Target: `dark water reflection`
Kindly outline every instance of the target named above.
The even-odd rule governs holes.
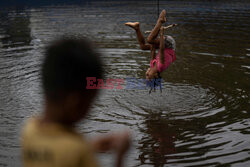
[[[79,130],[91,136],[113,130],[119,130],[125,127],[130,128],[134,135],[133,146],[126,160],[128,166],[192,166],[210,166],[221,165],[250,166],[250,112],[249,108],[250,102],[250,47],[249,43],[250,27],[250,3],[246,1],[170,1],[161,3],[161,7],[167,10],[169,23],[178,23],[178,27],[167,32],[177,40],[177,61],[163,74],[164,82],[162,95],[158,92],[149,95],[147,90],[103,90],[93,107],[93,112],[84,123],[79,124]],[[100,1],[78,5],[34,7],[28,7],[23,9],[1,8],[0,13],[0,113],[0,166],[20,166],[19,157],[19,132],[23,121],[31,115],[42,111],[42,96],[39,82],[40,78],[39,71],[44,48],[50,40],[63,34],[75,34],[75,36],[87,36],[96,42],[101,49],[105,64],[106,78],[125,78],[130,77],[143,78],[149,63],[149,52],[141,51],[138,46],[134,32],[123,24],[127,21],[140,21],[142,30],[150,30],[154,26],[157,11],[155,2],[148,1],[110,2]],[[112,162],[111,155],[100,155],[100,162],[107,166]]]

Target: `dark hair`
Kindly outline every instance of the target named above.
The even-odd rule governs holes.
[[[45,95],[49,100],[58,100],[62,98],[72,92],[77,92],[85,94],[90,93],[86,88],[86,77],[91,77],[102,78],[102,62],[100,61],[99,54],[93,50],[88,40],[84,39],[63,38],[53,42],[46,50],[45,59],[42,66],[42,82]]]
[[[160,72],[157,72],[158,78],[154,78],[153,86],[152,84],[151,87],[149,91],[149,95],[151,93],[154,88],[154,92],[157,86],[158,87],[159,86],[161,94],[162,92],[162,91],[161,82],[160,85],[157,81],[157,84],[155,81],[156,79],[160,79],[160,83],[161,81],[162,83],[162,77],[160,76]]]

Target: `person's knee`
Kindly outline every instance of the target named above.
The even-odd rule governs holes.
[[[149,44],[153,44],[153,40],[150,36],[149,38],[148,36],[147,41]]]
[[[141,50],[149,50],[147,46],[145,45],[140,45]]]
[[[140,47],[142,50],[146,50],[148,49],[144,46],[140,46]]]

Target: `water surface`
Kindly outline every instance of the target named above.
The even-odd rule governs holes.
[[[133,145],[126,159],[127,166],[214,166],[219,165],[250,166],[250,96],[250,40],[250,3],[246,1],[170,1],[161,3],[160,9],[167,9],[168,24],[177,23],[177,27],[166,32],[176,38],[177,48],[176,53],[177,57],[176,61],[162,76],[164,80],[162,93],[156,91],[149,95],[147,90],[103,90],[92,108],[92,112],[87,119],[78,125],[80,132],[90,136],[115,130],[119,131],[124,128],[129,128],[133,134]],[[157,7],[154,1],[118,2],[102,1],[71,5],[51,5],[39,7],[13,8],[4,8],[0,10],[0,124],[0,166],[20,166],[20,147],[19,138],[21,126],[27,118],[43,110],[42,92],[40,86],[40,66],[43,59],[44,48],[51,40],[64,34],[73,34],[77,37],[86,36],[94,41],[100,49],[105,65],[105,78],[126,78],[131,77],[144,78],[145,72],[149,65],[150,57],[150,52],[140,50],[133,30],[123,25],[126,21],[139,21],[143,31],[152,29],[156,21]],[[115,162],[111,159],[113,155],[99,155],[99,161],[105,166]]]

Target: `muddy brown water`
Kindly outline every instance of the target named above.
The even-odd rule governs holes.
[[[177,1],[161,2],[160,9],[167,9],[168,24],[177,23],[177,27],[166,32],[176,38],[177,48],[176,53],[177,57],[176,61],[162,76],[164,80],[162,94],[158,91],[148,94],[148,90],[131,89],[113,90],[102,90],[87,119],[78,125],[79,131],[90,137],[111,131],[119,131],[125,128],[131,129],[133,136],[133,144],[126,158],[126,166],[214,166],[218,165],[233,166],[250,166],[250,160],[250,45],[250,1]],[[0,166],[20,166],[20,145],[19,140],[20,130],[25,120],[31,116],[43,110],[43,103],[39,72],[45,46],[52,40],[64,34],[73,34],[77,37],[87,36],[97,43],[105,63],[105,78],[144,78],[145,72],[149,65],[150,55],[148,51],[143,51],[139,49],[134,31],[122,24],[128,21],[139,21],[143,31],[152,29],[156,20],[157,9],[155,1],[100,1],[71,5],[50,5],[39,7],[11,8],[1,8],[0,13],[0,136]],[[97,156],[101,165],[108,166],[114,163],[114,154],[105,155],[101,154]]]

